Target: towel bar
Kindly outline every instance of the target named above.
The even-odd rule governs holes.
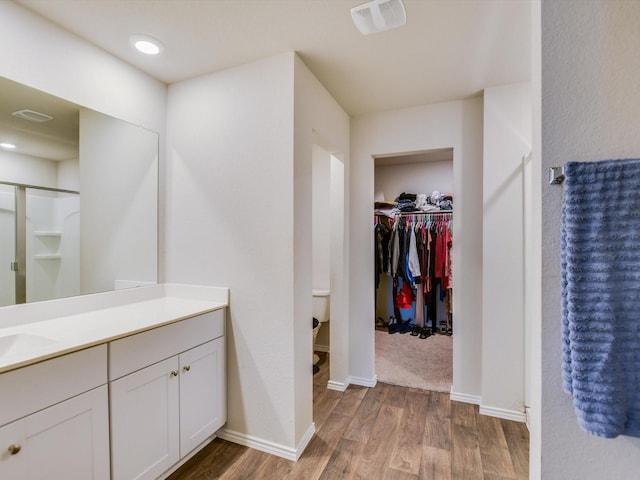
[[[549,184],[553,185],[556,184],[562,184],[565,178],[564,170],[564,166],[562,167],[549,167]]]

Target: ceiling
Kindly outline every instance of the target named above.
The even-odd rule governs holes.
[[[366,36],[360,34],[351,21],[350,8],[365,2],[361,0],[16,0],[17,2],[163,82],[168,84],[294,50],[349,115],[356,115],[478,96],[485,87],[530,80],[530,2],[526,0],[404,0],[408,24],[397,29]],[[142,56],[131,48],[129,37],[134,34],[149,34],[164,43],[163,54],[153,57]]]
[[[0,77],[0,140],[7,141],[17,145],[16,153],[57,161],[77,159],[79,146],[79,107],[75,104],[7,79]],[[50,116],[51,120],[43,122],[35,122],[17,117],[12,113],[24,109]]]

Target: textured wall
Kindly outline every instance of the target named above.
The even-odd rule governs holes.
[[[542,4],[542,160],[544,168],[563,165],[566,161],[591,161],[610,158],[640,157],[640,138],[638,127],[640,68],[637,49],[640,44],[640,1],[572,0],[558,1],[544,0]],[[579,429],[570,398],[561,388],[561,334],[559,261],[560,215],[562,187],[543,185],[542,197],[543,243],[542,358],[542,478],[558,480],[613,479],[637,478],[640,467],[640,439],[625,437],[607,440],[589,435]],[[602,204],[593,208],[605,208]]]
[[[531,151],[531,101],[530,86],[527,82],[485,89],[483,133],[484,137],[483,174],[483,306],[482,409],[491,409],[494,415],[511,415],[522,418],[524,411],[524,253],[524,159]]]

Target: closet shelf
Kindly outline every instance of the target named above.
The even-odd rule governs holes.
[[[38,260],[60,260],[62,255],[58,254],[36,254],[35,256],[34,254],[34,258]]]

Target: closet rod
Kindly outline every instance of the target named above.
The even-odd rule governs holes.
[[[429,215],[448,214],[452,214],[454,210],[442,210],[442,211],[420,212],[404,212],[396,213],[396,216],[425,215]]]

